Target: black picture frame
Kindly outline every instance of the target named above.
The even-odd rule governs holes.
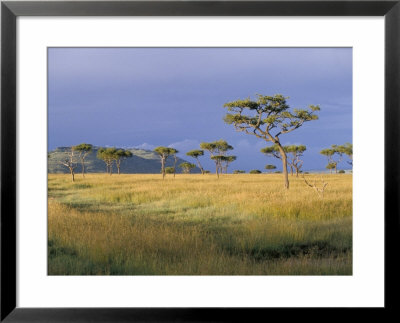
[[[292,314],[308,316],[311,309],[279,308],[257,308],[114,308],[16,308],[17,291],[16,286],[16,164],[17,160],[16,151],[16,20],[18,16],[385,16],[385,222],[385,307],[367,311],[369,317],[383,319],[381,315],[390,311],[395,311],[397,306],[397,289],[399,285],[399,276],[396,264],[398,256],[400,221],[399,205],[400,155],[399,139],[400,109],[400,0],[360,1],[290,1],[264,0],[260,1],[92,1],[65,2],[49,1],[42,2],[2,1],[1,6],[1,282],[1,313],[0,320],[6,322],[152,322],[254,321],[262,317],[267,319],[265,311],[277,312],[288,311]],[[331,318],[340,318],[335,309],[324,309]],[[348,311],[361,309],[345,309]]]

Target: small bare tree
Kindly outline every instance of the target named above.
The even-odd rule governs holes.
[[[61,164],[67,167],[69,170],[72,177],[72,181],[74,182],[74,169],[75,169],[77,164],[76,163],[74,159],[74,150],[71,148],[70,150],[66,152],[67,155],[63,161],[61,161]]]
[[[78,157],[79,157],[81,163],[82,171],[82,175],[84,178],[85,168],[85,160],[88,154],[90,154],[92,151],[93,146],[90,144],[83,143],[72,147],[72,151],[73,150],[79,153]]]
[[[321,183],[319,188],[316,180],[313,181],[313,183],[308,182],[303,173],[303,178],[307,186],[308,186],[314,189],[322,199],[324,196],[324,191],[326,187],[328,184],[329,183],[325,182],[322,176],[320,177],[320,181]]]

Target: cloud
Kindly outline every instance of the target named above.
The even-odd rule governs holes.
[[[200,142],[196,140],[190,139],[185,139],[182,141],[180,141],[169,144],[168,147],[174,148],[182,152],[186,152],[193,149],[199,149]]]
[[[146,143],[142,143],[142,144],[134,146],[133,148],[143,149],[148,150],[154,150],[152,149],[156,148],[156,146],[151,144]]]

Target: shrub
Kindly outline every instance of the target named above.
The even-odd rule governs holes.
[[[340,174],[344,174],[346,172],[343,170],[339,170],[338,173]]]
[[[250,170],[250,172],[248,173],[253,174],[261,174],[261,171],[259,170]]]
[[[234,169],[233,174],[242,174],[246,172],[243,170],[235,170]]]
[[[173,174],[175,171],[174,167],[166,167],[165,169],[165,173],[168,174]]]

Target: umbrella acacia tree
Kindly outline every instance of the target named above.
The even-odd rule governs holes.
[[[85,159],[92,151],[93,146],[90,144],[82,143],[78,145],[72,147],[72,151],[73,150],[79,153],[78,157],[81,163],[82,171],[82,175],[84,178],[85,168]]]
[[[222,168],[225,172],[227,175],[227,171],[230,163],[236,160],[237,158],[237,157],[232,155],[230,156],[222,156],[221,158]]]
[[[328,162],[327,169],[331,169],[329,170],[335,169],[335,173],[337,173],[337,166],[338,164],[342,159],[343,154],[342,147],[337,145],[331,145],[331,148],[327,148],[320,151],[320,155],[321,154],[327,157]]]
[[[186,155],[191,157],[195,158],[197,162],[202,174],[204,175],[204,170],[201,165],[199,159],[198,159],[199,157],[204,155],[204,151],[202,150],[192,150],[188,152],[187,151]]]
[[[169,156],[174,155],[178,152],[176,149],[168,147],[161,146],[154,148],[154,152],[155,152],[159,155],[161,163],[161,171],[163,179],[165,178],[165,167],[166,161]],[[174,168],[174,175],[175,173],[175,166]]]
[[[275,165],[267,164],[265,167],[266,170],[270,170],[272,173],[272,170],[276,169],[276,166]]]
[[[342,152],[343,153],[349,157],[350,161],[346,161],[351,165],[353,165],[353,145],[351,143],[347,143],[345,144],[339,147],[339,148]]]
[[[298,175],[303,164],[303,161],[299,158],[303,156],[304,151],[306,151],[306,146],[304,145],[291,145],[286,147],[287,152],[289,156],[289,164],[291,168],[291,173],[293,176],[293,168],[295,169],[296,173],[296,177],[298,177]]]
[[[112,174],[112,166],[114,159],[115,161],[115,157],[117,150],[117,149],[113,147],[114,148],[99,148],[97,152],[97,158],[101,160],[103,160],[106,165],[106,173],[109,173],[111,176]]]
[[[224,140],[221,139],[213,142],[204,142],[200,144],[200,148],[206,150],[210,153],[210,158],[215,162],[216,168],[216,174],[219,179],[219,177],[220,172],[222,172],[222,161],[223,157],[226,157],[226,152],[233,149],[234,148],[230,145]]]
[[[293,169],[295,169],[297,178],[299,173],[302,166],[303,162],[300,158],[303,154],[306,149],[306,146],[302,145],[297,146],[295,145],[291,145],[289,146],[282,146],[283,149],[287,156],[288,160],[288,166],[290,167],[291,171],[291,175],[293,175]],[[279,152],[279,148],[277,144],[273,146],[266,147],[262,149],[261,148],[261,152],[267,155],[275,157],[279,159],[283,159]]]
[[[131,151],[123,149],[119,149],[115,151],[114,156],[113,158],[116,164],[118,172],[119,175],[120,173],[120,169],[122,160],[132,157],[133,155]]]
[[[233,101],[223,104],[229,111],[223,120],[228,124],[232,124],[237,131],[241,131],[271,143],[277,146],[283,165],[284,187],[289,190],[289,184],[287,166],[288,165],[287,156],[280,141],[280,136],[291,132],[299,128],[307,121],[317,120],[318,116],[314,113],[320,110],[320,107],[316,105],[311,105],[306,109],[295,109],[291,110],[284,96],[279,94],[272,96],[257,95],[257,100],[246,99]]]
[[[192,168],[193,170],[196,166],[197,165],[187,162],[183,162],[185,163],[182,163],[178,166],[182,168],[183,173],[188,174],[189,174]]]

